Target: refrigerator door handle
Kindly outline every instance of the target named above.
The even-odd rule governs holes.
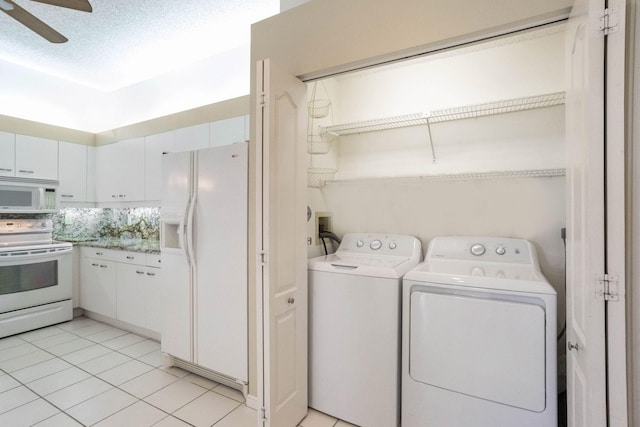
[[[186,235],[185,237],[186,228],[184,216],[182,216],[181,220],[180,220],[178,237],[179,239],[179,245],[183,252],[188,265],[190,266],[191,264],[188,251],[186,247]]]
[[[193,240],[193,227],[194,215],[195,207],[197,199],[197,193],[192,195],[189,206],[186,223],[186,251],[190,266],[195,267],[195,258]]]

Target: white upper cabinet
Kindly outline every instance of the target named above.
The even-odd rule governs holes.
[[[87,202],[87,146],[78,144],[59,141],[59,151],[58,166],[59,172],[59,193],[61,202]]]
[[[15,176],[15,134],[0,131],[0,176]]]
[[[209,147],[209,123],[204,123],[198,125],[177,129],[174,134],[175,139],[174,142],[174,151],[177,152],[195,150]]]
[[[173,152],[174,148],[174,138],[175,132],[171,131],[146,137],[145,142],[145,200],[161,200],[161,166],[163,153]]]
[[[145,175],[144,171],[145,155],[145,137],[126,140],[116,143],[98,147],[96,151],[96,188],[97,202],[121,202],[140,201],[144,200],[144,183]]]
[[[96,202],[96,148],[91,146],[87,146],[87,168],[86,191],[87,193],[86,198],[86,202]]]
[[[245,124],[245,115],[231,118],[210,123],[210,147],[227,145],[239,142],[242,142],[246,140]]]
[[[58,180],[58,141],[37,137],[21,135],[15,135],[15,159],[16,177],[39,179]]]

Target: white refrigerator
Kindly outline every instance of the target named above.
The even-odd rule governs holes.
[[[248,377],[247,262],[248,146],[246,142],[188,152],[163,154],[162,165],[163,188],[160,220],[161,224],[161,256],[164,281],[163,290],[164,312],[161,339],[162,351],[182,362],[206,369],[236,382],[247,383]]]

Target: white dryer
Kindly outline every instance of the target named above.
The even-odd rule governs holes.
[[[308,261],[309,279],[309,406],[359,426],[372,427],[398,427],[400,414],[400,384],[401,298],[402,276],[421,261],[421,242],[414,237],[401,235],[352,233],[345,235],[335,254],[312,259]]]
[[[527,240],[484,237],[441,237],[431,240],[424,262],[405,275],[403,283],[402,427],[557,427],[556,353],[556,292],[540,272],[535,249]]]

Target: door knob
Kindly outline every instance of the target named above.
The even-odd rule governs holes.
[[[295,301],[296,300],[292,297],[289,297],[287,301],[289,304],[293,304]]]
[[[579,344],[577,343],[573,344],[575,343],[568,342],[567,344],[568,348],[569,351],[574,350],[578,351],[579,349]]]

